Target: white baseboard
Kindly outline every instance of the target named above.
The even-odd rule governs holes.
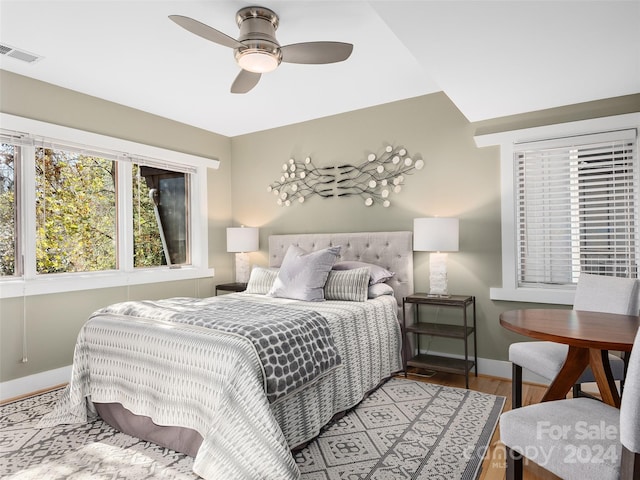
[[[0,383],[0,401],[28,394],[69,382],[72,370],[72,365],[63,367]]]
[[[0,401],[32,393],[36,391],[48,388],[68,382],[71,377],[71,373],[72,365],[53,370],[47,371],[5,382],[0,383]],[[511,363],[507,361],[503,361],[483,358],[478,358],[478,373],[505,379],[511,380]],[[529,372],[523,370],[523,381],[528,382],[542,384],[548,384],[548,381]],[[458,355],[430,352],[431,354],[444,356],[454,358],[463,358]]]

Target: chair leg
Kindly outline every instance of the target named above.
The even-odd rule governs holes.
[[[512,362],[512,409],[519,408],[522,406],[522,367]]]
[[[622,396],[624,389],[624,378],[626,378],[629,360],[630,354],[630,352],[622,352],[622,358],[624,365],[623,375],[623,379],[620,382],[620,396]]]
[[[581,385],[579,384],[574,384],[573,389],[573,398],[578,398],[583,395],[582,394]]]
[[[523,480],[523,457],[517,452],[506,446],[506,480]]]
[[[620,480],[637,480],[640,476],[640,453],[636,453],[629,451],[623,444],[621,455],[621,459]]]

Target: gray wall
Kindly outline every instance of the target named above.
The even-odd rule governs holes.
[[[225,227],[242,224],[260,227],[261,251],[251,254],[253,263],[267,265],[267,235],[274,233],[332,232],[387,230],[411,230],[413,218],[420,216],[457,216],[460,220],[460,251],[449,255],[449,288],[452,293],[476,295],[478,304],[478,352],[481,357],[506,361],[508,344],[522,338],[504,331],[497,322],[500,311],[532,305],[489,301],[489,288],[501,284],[499,153],[497,148],[476,149],[473,139],[474,133],[486,133],[640,110],[640,95],[589,103],[475,124],[470,124],[443,93],[429,95],[262,132],[228,138],[0,70],[0,111],[220,160],[221,169],[208,171],[209,229],[209,266],[216,268],[216,278],[124,288],[118,288],[0,300],[0,381],[5,381],[71,364],[76,334],[90,312],[106,304],[131,298],[158,298],[177,295],[202,296],[213,294],[213,284],[232,280],[233,257],[225,252]],[[360,198],[310,199],[306,204],[280,208],[266,186],[280,178],[282,164],[290,158],[302,159],[310,155],[316,166],[329,166],[347,162],[356,164],[365,160],[369,152],[380,153],[387,144],[404,145],[413,157],[425,160],[425,168],[407,177],[402,193],[392,196],[392,207],[365,207]],[[415,284],[418,291],[428,290],[428,253],[415,252]],[[430,349],[460,353],[460,344],[434,339]],[[29,363],[21,364],[23,320],[26,320]],[[449,312],[437,311],[442,319],[452,318]]]
[[[508,345],[514,341],[527,339],[500,328],[498,317],[502,311],[541,305],[510,302],[494,302],[489,299],[489,288],[501,285],[500,167],[498,147],[476,148],[473,138],[474,134],[494,132],[631,112],[640,110],[640,95],[629,96],[470,124],[443,92],[256,133],[232,138],[232,192],[234,217],[249,225],[260,227],[262,252],[253,255],[254,263],[267,264],[266,251],[268,235],[272,233],[293,233],[392,230],[412,230],[413,218],[424,216],[452,216],[460,218],[460,251],[448,255],[449,289],[451,293],[477,296],[478,355],[487,359],[508,360]],[[361,198],[316,198],[286,207],[277,206],[275,196],[267,191],[266,186],[280,178],[283,164],[292,157],[300,161],[309,155],[317,168],[345,163],[358,164],[365,161],[369,152],[380,153],[387,144],[406,146],[411,156],[425,160],[425,168],[406,178],[404,189],[400,194],[391,196],[392,204],[388,209],[381,206],[365,207]],[[414,252],[416,291],[428,291],[428,253]],[[460,341],[433,338],[428,349],[461,354]],[[430,312],[443,321],[460,321],[459,312],[442,309]]]

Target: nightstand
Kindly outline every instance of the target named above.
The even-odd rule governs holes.
[[[403,298],[403,352],[404,372],[406,377],[408,366],[424,369],[465,375],[466,388],[469,388],[469,371],[474,368],[476,378],[478,374],[477,367],[476,311],[475,297],[462,295],[440,296],[434,296],[424,293],[415,293]],[[420,351],[420,339],[422,335],[453,338],[462,340],[464,345],[464,358],[454,358],[422,353]],[[460,309],[462,314],[462,324],[450,324],[421,321],[420,314],[420,306],[430,306]],[[416,355],[408,351],[407,347],[410,334],[413,334],[418,347]],[[415,304],[412,323],[407,317],[406,304]],[[473,359],[469,358],[469,335],[473,335]],[[469,323],[467,309],[472,306],[471,324]]]
[[[215,286],[215,295],[218,296],[218,291],[237,292],[241,292],[246,291],[247,283],[234,282],[236,283],[220,284]]]

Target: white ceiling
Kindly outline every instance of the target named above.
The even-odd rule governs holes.
[[[189,16],[237,38],[236,11],[255,2],[216,0],[201,1],[107,0],[0,0],[0,43],[44,57],[33,65],[1,55],[0,68],[231,137],[443,90],[470,122],[640,92],[640,0],[562,1],[440,1],[358,0],[354,1],[268,0],[256,4],[271,8],[281,17],[277,37],[281,44],[326,40],[354,43],[353,55],[345,62],[328,65],[282,64],[275,72],[264,75],[256,88],[244,95],[231,94],[228,89],[239,71],[231,49],[211,43],[182,29],[167,18],[171,13]]]

